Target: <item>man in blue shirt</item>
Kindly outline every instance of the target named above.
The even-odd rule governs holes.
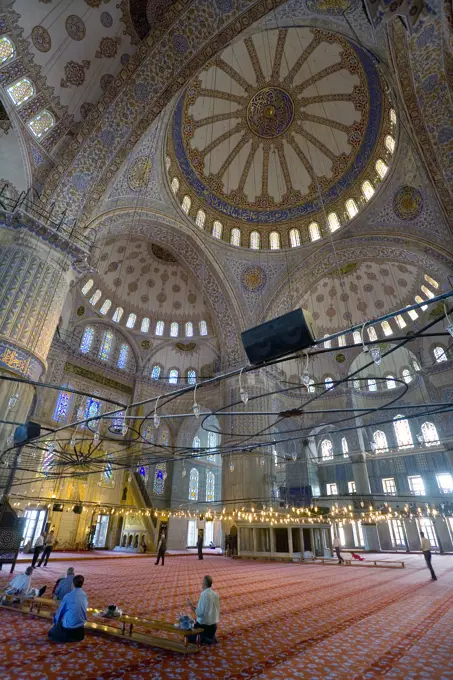
[[[69,567],[67,571],[67,576],[59,579],[56,584],[54,590],[54,598],[61,601],[65,595],[72,591],[73,587],[74,571],[74,567]]]
[[[64,642],[79,641],[84,639],[84,625],[87,619],[87,611],[88,603],[87,596],[82,588],[85,578],[81,575],[76,575],[73,580],[74,590],[65,595],[54,617],[54,624],[47,635],[52,641],[59,642]]]

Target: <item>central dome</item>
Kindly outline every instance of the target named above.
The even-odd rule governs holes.
[[[294,104],[289,94],[281,88],[275,87],[265,87],[254,94],[250,100],[247,109],[247,123],[252,133],[260,137],[271,139],[277,137],[287,131],[293,121],[294,113]]]

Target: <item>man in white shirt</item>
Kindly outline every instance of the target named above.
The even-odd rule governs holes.
[[[37,562],[40,554],[43,549],[44,543],[44,534],[42,531],[35,543],[34,548],[33,556],[31,565],[34,569],[35,567]]]
[[[44,561],[44,566],[47,566],[48,561],[53,548],[55,543],[55,535],[53,529],[47,536],[45,540],[45,546],[38,566],[41,567]]]
[[[202,591],[196,608],[188,597],[187,603],[196,617],[196,627],[204,629],[200,637],[202,643],[211,644],[218,642],[216,637],[217,625],[219,620],[220,608],[219,595],[211,588],[213,580],[211,576],[205,575],[202,581]],[[189,638],[190,642],[195,641],[196,636]]]
[[[4,594],[9,595],[16,595],[19,601],[22,602],[26,599],[38,596],[42,596],[46,589],[46,585],[39,589],[31,588],[31,580],[33,571],[33,567],[27,567],[25,573],[17,574],[7,586],[4,590]]]
[[[437,578],[431,564],[431,545],[429,539],[426,538],[423,532],[420,532],[421,542],[421,548],[423,552],[425,559],[427,565],[431,573],[432,580],[437,580]]]
[[[344,560],[341,555],[340,548],[341,550],[341,544],[340,540],[338,536],[334,536],[333,546],[336,554],[338,558],[338,564],[340,564],[344,562]]]

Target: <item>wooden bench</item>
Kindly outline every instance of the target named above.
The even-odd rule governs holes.
[[[357,561],[350,558],[344,558],[344,566],[386,568],[405,568],[405,564],[404,561],[378,560],[371,560]],[[312,562],[319,562],[324,565],[337,565],[339,566],[336,558],[325,558],[317,557],[310,560]]]

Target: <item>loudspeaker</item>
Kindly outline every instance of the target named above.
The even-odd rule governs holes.
[[[243,345],[250,363],[255,365],[281,357],[296,351],[302,350],[314,344],[316,336],[312,317],[310,313],[301,309],[298,309],[241,333]]]
[[[17,427],[14,433],[14,444],[20,444],[26,441],[35,437],[39,436],[41,432],[41,428],[40,424],[29,421],[24,424]]]
[[[52,509],[55,512],[63,512],[64,506],[63,504],[59,503],[54,503]]]
[[[81,505],[75,505],[73,508],[73,513],[76,514],[82,514],[83,510],[83,506]]]

